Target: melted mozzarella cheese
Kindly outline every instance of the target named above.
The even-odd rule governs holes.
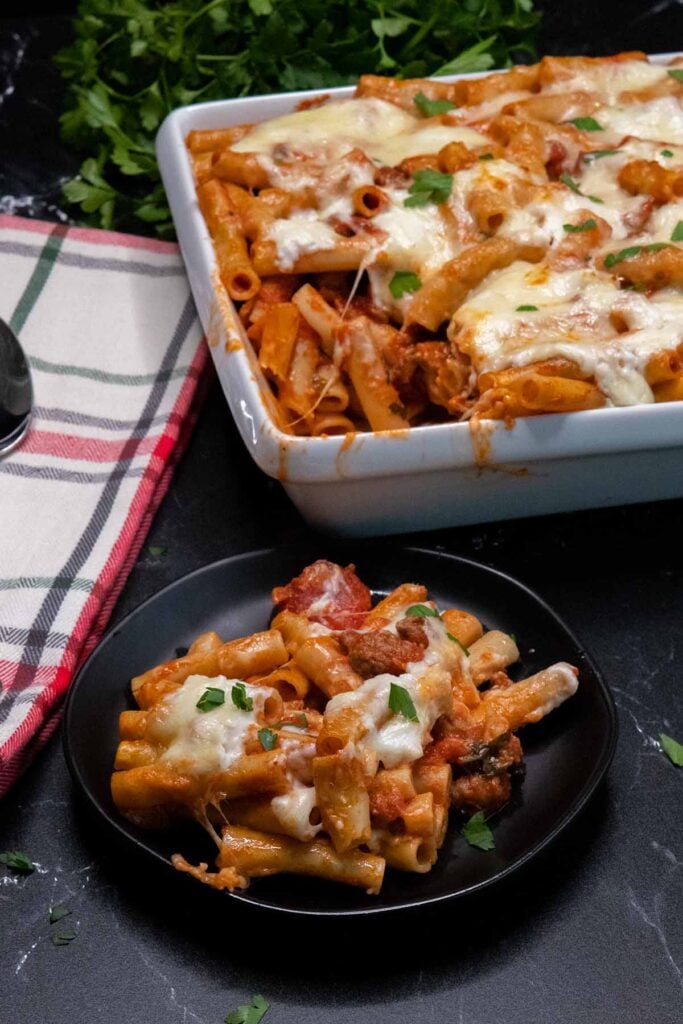
[[[373,219],[373,224],[387,233],[387,238],[378,249],[386,258],[392,267],[414,271],[419,274],[427,275],[455,256],[458,249],[439,206],[432,204],[416,207],[405,207],[404,200],[409,196],[407,191],[392,190],[390,205]]]
[[[638,239],[635,239],[633,244],[647,244],[653,242],[669,242],[679,222],[683,221],[683,198],[679,200],[667,203],[655,209],[647,223],[647,234]]]
[[[317,800],[315,787],[298,785],[286,793],[275,797],[271,801],[271,807],[278,820],[288,834],[293,836],[302,841],[312,840],[322,827],[321,821],[315,824],[311,824],[311,818],[316,808]]]
[[[612,278],[588,268],[559,272],[517,263],[492,274],[457,311],[455,325],[469,329],[463,343],[479,371],[493,371],[557,357],[573,360],[589,375],[594,376],[600,388],[614,406],[653,402],[653,396],[643,374],[651,356],[660,351],[676,348],[683,333],[683,296],[675,289],[662,289],[649,299],[639,292],[619,289]],[[617,334],[610,321],[610,313],[618,313],[628,327],[625,333]],[[518,312],[517,305],[535,305],[538,312]]]
[[[359,757],[364,761],[369,774],[373,774],[380,761],[387,769],[410,763],[421,757],[431,730],[438,717],[449,712],[452,696],[449,673],[439,668],[423,672],[411,671],[398,676],[383,674],[367,680],[355,691],[338,695],[330,700],[327,707],[331,711],[352,707],[362,714],[366,734],[348,752],[350,756]],[[401,715],[394,715],[389,706],[389,697],[392,684],[398,685],[407,691],[414,704],[418,719],[415,723]]]
[[[510,211],[497,233],[504,237],[510,237],[521,243],[553,247],[568,237],[564,226],[567,222],[574,223],[577,211],[586,211],[600,217],[608,222],[612,230],[612,238],[619,239],[626,237],[627,229],[623,220],[623,212],[627,212],[630,207],[638,207],[642,202],[641,198],[627,196],[621,192],[626,201],[621,205],[624,209],[597,203],[568,189],[548,188],[540,191],[540,195],[525,206]],[[581,191],[585,192],[587,187],[582,180]]]
[[[414,116],[391,103],[376,98],[362,98],[340,101],[278,117],[258,125],[231,148],[237,152],[250,152],[270,156],[276,146],[287,145],[300,154],[337,159],[355,148],[361,148],[368,157],[387,165],[394,165],[411,156],[434,152],[453,141],[459,141],[471,147],[486,144],[487,139],[474,129],[461,125],[425,125],[421,118]]]
[[[579,91],[596,92],[609,104],[615,103],[622,92],[635,92],[655,87],[666,80],[667,73],[665,68],[643,61],[606,61],[590,64],[574,70],[569,74],[564,74],[546,86],[544,92],[570,92]]]
[[[253,701],[252,711],[243,711],[236,707],[231,698],[232,687],[241,681],[220,676],[212,678],[200,675],[191,675],[179,689],[165,697],[153,710],[155,737],[168,745],[159,760],[177,763],[186,761],[197,773],[206,774],[226,770],[244,751],[244,741],[249,730],[255,725],[267,698],[276,694],[271,688],[243,683],[247,697]],[[224,704],[203,713],[196,705],[208,687],[222,690],[225,694]]]
[[[344,749],[349,756],[361,758],[371,775],[381,761],[385,769],[411,763],[421,757],[433,727],[438,718],[450,712],[452,704],[451,676],[456,667],[468,660],[458,645],[449,640],[443,623],[438,618],[425,618],[423,622],[429,642],[422,661],[410,664],[407,671],[399,676],[384,674],[368,679],[354,691],[337,695],[328,702],[327,709],[333,712],[345,708],[353,708],[361,714],[366,732],[361,739]],[[400,714],[394,714],[388,705],[392,683],[406,689],[413,702],[418,720],[412,721]]]
[[[266,237],[275,242],[279,267],[284,270],[290,270],[299,258],[308,253],[333,249],[340,242],[340,237],[319,212],[312,210],[303,210],[292,213],[288,219],[277,219],[269,226]]]
[[[678,97],[666,96],[641,103],[600,108],[595,117],[605,130],[604,137],[610,142],[616,142],[627,136],[634,136],[641,139],[664,142],[664,140],[677,144],[683,144],[683,107]]]
[[[369,155],[380,160],[387,165],[395,165],[410,157],[424,154],[435,153],[450,143],[459,142],[470,148],[476,148],[488,144],[489,140],[479,132],[469,127],[457,124],[437,125],[422,128],[418,126],[411,133],[386,140],[376,146],[370,143]]]

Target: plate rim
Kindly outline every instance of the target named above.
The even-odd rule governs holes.
[[[360,550],[371,545],[390,546],[401,551],[452,561],[500,578],[523,591],[543,609],[568,636],[580,652],[594,676],[607,714],[608,726],[602,752],[589,777],[558,823],[526,852],[492,876],[459,890],[405,903],[401,902],[386,906],[370,906],[328,909],[285,906],[255,899],[245,892],[221,890],[221,894],[256,911],[282,913],[302,917],[356,917],[418,910],[470,897],[508,878],[546,850],[580,814],[605,776],[613,759],[619,732],[619,722],[614,698],[600,670],[584,645],[556,611],[532,588],[518,578],[492,566],[458,554],[413,544],[398,544],[385,538],[355,539],[329,537],[316,541],[302,541],[287,545],[287,551],[310,549],[314,544],[324,549],[325,545]],[[81,796],[86,798],[89,807],[124,839],[166,868],[172,867],[168,859],[126,831],[123,820],[113,816],[95,797],[82,774],[71,744],[71,721],[76,695],[91,663],[106,644],[112,641],[130,620],[167,593],[208,571],[253,558],[283,553],[281,548],[271,546],[241,552],[204,564],[173,580],[138,604],[104,634],[77,671],[67,693],[62,731],[62,745],[69,773]]]

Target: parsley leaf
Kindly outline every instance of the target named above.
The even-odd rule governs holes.
[[[683,220],[678,221],[671,235],[670,241],[677,242],[683,241]]]
[[[683,767],[683,745],[671,737],[665,734],[660,734],[660,743],[662,748],[673,764],[679,767]]]
[[[224,1024],[259,1024],[269,1008],[269,1003],[260,995],[253,995],[249,1004],[240,1006],[226,1016]]]
[[[683,82],[683,69],[668,69],[668,75],[680,82]]]
[[[77,936],[77,932],[73,931],[67,931],[69,932],[55,933],[51,936],[52,943],[56,946],[62,946],[70,944]]]
[[[421,91],[414,96],[414,104],[424,116],[430,117],[445,113],[455,108],[455,104],[445,99],[430,100]]]
[[[669,243],[652,243],[647,245],[639,245],[627,247],[615,253],[608,254],[604,259],[604,266],[608,269],[612,267],[617,263],[634,257],[644,252],[654,252],[669,247]]]
[[[55,906],[50,908],[49,915],[49,920],[50,924],[56,923],[72,913],[68,908],[61,906]]]
[[[7,851],[5,852],[0,852],[0,862],[12,870],[19,873],[28,874],[32,873],[35,869],[35,865],[24,853],[17,851]]]
[[[241,681],[233,685],[231,693],[231,698],[234,705],[239,709],[249,713],[253,708],[253,699],[247,695],[245,684]]]
[[[494,61],[488,51],[495,40],[495,36],[490,36],[470,47],[451,60],[434,71],[433,75],[453,75],[479,71],[485,71],[494,66]],[[483,13],[482,5],[477,2],[475,7],[470,0],[470,8],[478,14]],[[462,6],[467,7],[467,3]]]
[[[604,202],[601,198],[594,196],[584,194],[580,189],[577,182],[566,172],[561,175],[559,180],[577,194],[594,202],[601,204]]]
[[[660,156],[661,155],[665,157],[673,157],[674,155],[673,151],[672,151],[668,149],[665,149],[660,152]]]
[[[276,733],[269,728],[260,728],[257,734],[262,747],[266,751],[270,751],[276,746],[278,737]]]
[[[597,222],[591,218],[577,225],[568,224],[563,224],[564,230],[568,233],[581,233],[597,228]]]
[[[461,830],[463,836],[469,845],[485,851],[488,851],[495,848],[495,844],[492,832],[485,820],[484,815],[482,811],[478,811],[470,817]]]
[[[457,637],[448,631],[446,631],[446,634],[449,639],[457,644],[461,649],[465,655],[469,656],[469,650],[461,643]]]
[[[409,207],[421,206],[431,203],[439,205],[445,202],[451,194],[453,182],[453,175],[443,173],[429,169],[415,171],[412,182],[409,188],[409,196],[404,202],[404,206]]]
[[[414,292],[420,288],[422,283],[419,277],[412,272],[404,271],[398,271],[393,276],[389,284],[389,290],[394,298],[399,299],[403,294]]]
[[[160,546],[148,546],[146,550],[151,556],[156,557],[160,557],[168,553],[168,548]]]
[[[481,160],[486,161],[494,159],[494,154],[490,153],[479,154],[478,159]]]
[[[435,609],[429,607],[423,604],[417,604],[409,607],[406,611],[406,615],[424,618],[431,617],[440,618],[439,612]]]
[[[582,158],[584,162],[590,162],[620,153],[618,149],[606,149],[604,150],[595,150],[590,152],[584,153]]]
[[[414,722],[419,721],[416,709],[408,690],[399,684],[391,683],[388,702],[389,709],[396,714],[400,714],[407,719]]]
[[[586,131],[601,131],[605,129],[592,117],[576,117],[578,118],[570,119],[570,123],[571,123],[581,130]]]
[[[534,305],[521,305],[516,307],[516,311],[526,312],[529,311],[538,311],[538,307]]]
[[[225,691],[220,688],[214,687],[208,687],[202,695],[196,705],[197,709],[202,712],[208,712],[222,706],[225,702]]]

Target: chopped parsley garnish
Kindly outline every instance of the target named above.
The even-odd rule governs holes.
[[[0,853],[0,862],[12,870],[24,874],[31,874],[35,869],[35,865],[24,853],[17,851],[6,851]]]
[[[538,311],[538,307],[534,305],[521,305],[516,307],[516,311],[520,311],[524,312],[529,311]]]
[[[447,200],[451,193],[453,182],[453,175],[443,173],[430,169],[415,171],[412,184],[410,185],[408,198],[404,200],[404,207],[416,207],[433,203],[438,205],[443,203]]]
[[[461,649],[465,655],[469,656],[469,650],[461,643],[457,637],[448,631],[447,632],[447,637],[452,641],[456,643]]]
[[[148,546],[147,551],[151,556],[156,557],[160,557],[165,555],[168,551],[168,547],[154,546]]]
[[[225,1017],[224,1024],[259,1024],[269,1008],[269,1003],[260,995],[253,995],[249,1004],[240,1006]]]
[[[493,849],[495,844],[492,832],[486,822],[482,811],[478,811],[470,817],[461,830],[463,836],[470,845],[479,849],[486,851]]]
[[[673,764],[679,767],[683,767],[683,745],[671,737],[665,734],[660,734],[660,743],[662,748]]]
[[[485,154],[480,154],[478,158],[480,160],[490,160],[494,159],[494,155],[491,153],[483,153]]]
[[[569,121],[582,131],[603,131],[604,129],[593,117],[578,117],[571,120]]]
[[[266,752],[271,750],[277,745],[277,734],[269,728],[260,728],[257,734],[262,747]]]
[[[50,907],[49,916],[49,923],[53,924],[61,920],[65,917],[71,914],[71,912],[68,908],[61,906]]]
[[[665,157],[673,157],[674,155],[673,151],[672,151],[668,149],[665,149],[660,152],[660,156],[661,155]]]
[[[591,218],[577,225],[568,224],[563,224],[564,230],[569,233],[582,233],[593,229],[597,227],[597,222]]]
[[[678,221],[671,235],[671,241],[678,242],[683,241],[683,221]]]
[[[407,271],[397,271],[393,276],[389,284],[389,289],[393,297],[397,299],[401,298],[403,294],[415,292],[420,288],[422,283],[419,277],[415,273]]]
[[[668,75],[680,82],[683,82],[683,69],[677,69],[668,69]]]
[[[602,204],[604,201],[598,197],[584,194],[580,189],[578,183],[566,172],[561,175],[559,180],[577,194],[594,202]]]
[[[62,946],[70,944],[77,936],[77,932],[73,931],[67,931],[69,932],[56,933],[51,936],[52,943],[56,946]]]
[[[586,153],[583,154],[583,162],[589,162],[620,153],[618,149],[606,149],[604,150],[597,150]]]
[[[615,253],[611,253],[606,256],[604,260],[604,266],[609,269],[619,262],[632,258],[642,253],[658,251],[668,247],[668,243],[652,243],[647,245],[640,245],[627,247]]]
[[[390,686],[388,705],[391,711],[395,714],[400,714],[407,719],[414,722],[419,721],[416,709],[408,690],[398,684],[391,683]]]
[[[423,618],[431,617],[440,618],[439,612],[435,609],[429,607],[423,604],[417,604],[409,607],[406,611],[406,615],[408,615]]]
[[[202,695],[196,705],[197,709],[203,712],[208,712],[224,704],[225,700],[225,693],[222,689],[215,687],[208,687]]]
[[[430,117],[446,113],[455,108],[455,104],[445,99],[441,99],[431,100],[421,92],[415,94],[414,101],[415,105],[425,117]]]
[[[249,713],[253,708],[253,699],[247,695],[245,684],[241,681],[233,685],[231,693],[231,698],[234,705],[239,709]]]

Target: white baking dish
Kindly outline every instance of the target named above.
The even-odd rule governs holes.
[[[157,153],[192,290],[226,398],[248,449],[261,469],[280,482],[307,520],[319,528],[348,535],[393,533],[683,496],[683,402],[622,408],[606,408],[563,415],[548,415],[518,420],[511,430],[499,422],[491,425],[490,448],[485,468],[477,467],[468,424],[452,423],[400,431],[327,438],[293,437],[278,429],[269,414],[270,394],[233,306],[225,299],[219,313],[214,286],[214,256],[210,238],[196,200],[194,181],[184,141],[189,131],[260,121],[288,112],[318,90],[221,101],[180,108],[166,118],[157,136]],[[335,98],[349,96],[352,88],[328,90]]]

